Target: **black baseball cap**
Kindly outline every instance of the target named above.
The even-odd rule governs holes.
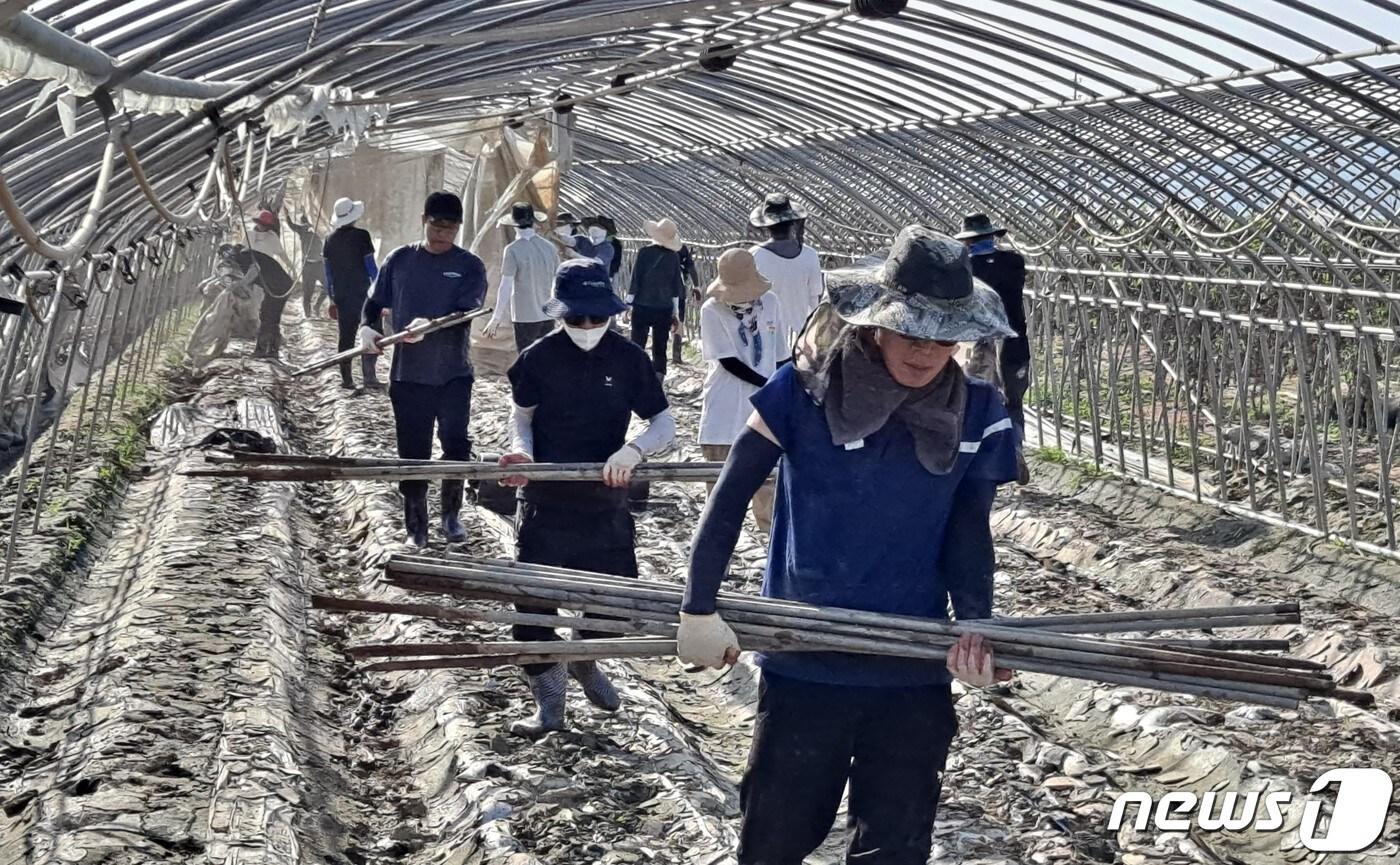
[[[429,220],[461,223],[463,219],[463,205],[460,198],[456,195],[445,191],[437,191],[428,195],[425,201],[423,213]]]

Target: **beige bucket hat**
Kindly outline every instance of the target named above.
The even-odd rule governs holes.
[[[644,230],[654,243],[672,251],[679,251],[683,244],[679,235],[679,230],[675,222],[669,218],[664,218],[657,222],[647,220],[643,222]]]
[[[734,306],[753,302],[771,289],[771,282],[758,271],[753,255],[747,249],[730,249],[723,253],[718,260],[718,277],[707,287],[706,296]]]

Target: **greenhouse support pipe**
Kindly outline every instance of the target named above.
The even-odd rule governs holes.
[[[7,37],[49,60],[75,69],[104,82],[117,76],[120,69],[110,56],[46,24],[29,14],[23,13],[0,25],[0,36]],[[197,100],[217,99],[235,86],[227,83],[209,83],[144,72],[119,76],[126,88],[146,95]]]
[[[118,134],[118,139],[137,186],[161,218],[174,225],[184,226],[189,224],[200,215],[201,207],[215,181],[226,147],[226,137],[220,137],[201,186],[187,210],[181,213],[170,211],[161,201],[141,165],[137,154],[124,131]]]
[[[0,208],[5,214],[15,232],[31,250],[47,258],[62,262],[70,261],[85,251],[95,231],[111,181],[117,143],[114,134],[109,137],[103,153],[100,171],[88,206],[77,228],[63,245],[56,246],[45,241],[28,221],[12,195],[0,172]]]
[[[68,394],[73,369],[76,365],[89,303],[90,291],[95,279],[97,264],[89,261],[85,274],[81,294],[82,301],[79,307],[72,340],[69,349],[62,382],[55,395],[59,407],[49,426],[49,438],[48,449],[35,498],[31,533],[39,532],[47,487],[54,465],[57,460],[61,422],[68,406]],[[69,448],[70,454],[77,449],[78,431],[76,425],[71,432]],[[42,361],[47,364],[47,357]]]
[[[106,285],[100,293],[100,305],[95,318],[96,323],[92,344],[89,351],[89,369],[83,384],[77,417],[73,426],[73,438],[69,451],[65,469],[64,490],[71,489],[77,454],[84,439],[83,428],[94,375],[98,372],[97,355],[99,346],[107,347],[102,340],[109,326],[107,312],[117,306],[113,301],[117,280],[119,276],[119,267],[114,262],[109,270]]]
[[[57,281],[49,314],[44,321],[44,327],[37,356],[38,360],[27,386],[29,401],[25,423],[25,441],[20,463],[16,475],[16,494],[5,558],[4,577],[7,584],[10,578],[18,539],[19,527],[25,500],[25,490],[37,433],[38,407],[40,395],[39,385],[44,376],[45,360],[51,350],[56,321],[60,317],[57,313],[59,304],[63,302],[62,292],[68,273],[62,272]]]
[[[160,42],[145,49],[135,56],[115,65],[103,83],[110,88],[124,86],[130,82],[152,80],[188,81],[184,79],[147,75],[146,70],[169,55],[172,50],[186,48],[197,43],[226,24],[244,16],[245,12],[255,12],[258,7],[270,5],[269,0],[231,0],[221,7],[208,12]],[[131,88],[150,94],[139,86]]]

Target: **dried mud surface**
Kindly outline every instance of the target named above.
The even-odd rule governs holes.
[[[286,369],[335,350],[332,324],[288,318],[287,368],[248,360],[242,343],[159,419],[154,440],[81,559],[43,589],[43,613],[15,645],[0,694],[0,865],[27,863],[327,863],[331,864],[732,863],[738,788],[753,719],[757,672],[745,663],[727,672],[689,673],[673,662],[608,662],[626,705],[610,716],[570,693],[571,729],[533,742],[508,736],[509,723],[529,711],[528,691],[515,671],[435,671],[366,676],[345,658],[346,646],[372,641],[440,639],[461,629],[385,616],[343,616],[308,609],[312,592],[395,598],[378,571],[399,540],[398,494],[386,483],[254,485],[182,477],[177,470],[200,460],[189,446],[214,426],[247,426],[307,452],[393,455],[387,396],[340,390],[334,371],[292,380]],[[1400,779],[1400,692],[1392,591],[1400,575],[1368,565],[1371,593],[1326,576],[1341,572],[1328,555],[1302,556],[1210,511],[1118,495],[1042,465],[1032,487],[1008,491],[997,507],[999,611],[1014,614],[1301,599],[1307,616],[1303,628],[1258,629],[1248,636],[1296,635],[1300,654],[1326,662],[1349,686],[1371,688],[1381,699],[1370,712],[1323,700],[1291,713],[1029,675],[997,690],[960,695],[960,731],[948,770],[935,840],[936,862],[990,865],[1037,863],[1387,863],[1399,861],[1400,813],[1393,813],[1382,842],[1364,854],[1321,857],[1298,846],[1296,826],[1306,788],[1325,767],[1378,766]],[[1136,791],[1289,790],[1296,795],[1282,833],[1106,830],[1115,794]],[[643,579],[679,580],[704,488],[659,483],[637,521]],[[506,388],[497,376],[477,383],[472,431],[477,452],[499,451],[505,443]],[[675,455],[692,460],[701,371],[687,364],[668,382],[682,435]],[[467,514],[472,554],[507,556],[513,547],[510,520],[478,505]],[[765,553],[751,523],[742,540],[734,568],[744,588],[755,591]],[[841,862],[840,825],[810,863]],[[0,592],[33,602],[37,582],[12,579]]]

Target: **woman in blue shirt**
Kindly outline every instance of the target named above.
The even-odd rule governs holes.
[[[793,363],[783,367],[751,399],[755,411],[735,443],[697,529],[678,639],[681,658],[696,665],[721,666],[737,659],[740,643],[715,611],[716,596],[737,540],[746,504],[776,465],[781,467],[764,596],[895,614],[947,618],[949,603],[959,620],[989,617],[994,560],[989,518],[996,487],[1017,478],[1015,438],[1004,405],[991,384],[966,377],[953,358],[957,344],[1011,333],[998,295],[974,279],[964,245],[920,225],[901,230],[886,261],[876,266],[830,274],[827,300],[814,313],[796,347]],[[950,674],[979,687],[1010,675],[995,668],[990,650],[973,636],[950,651],[947,663],[836,653],[762,653],[760,702],[749,765],[741,789],[740,865],[798,865],[825,840],[849,782],[850,860],[915,865],[927,862],[943,766],[957,726],[950,693]]]

